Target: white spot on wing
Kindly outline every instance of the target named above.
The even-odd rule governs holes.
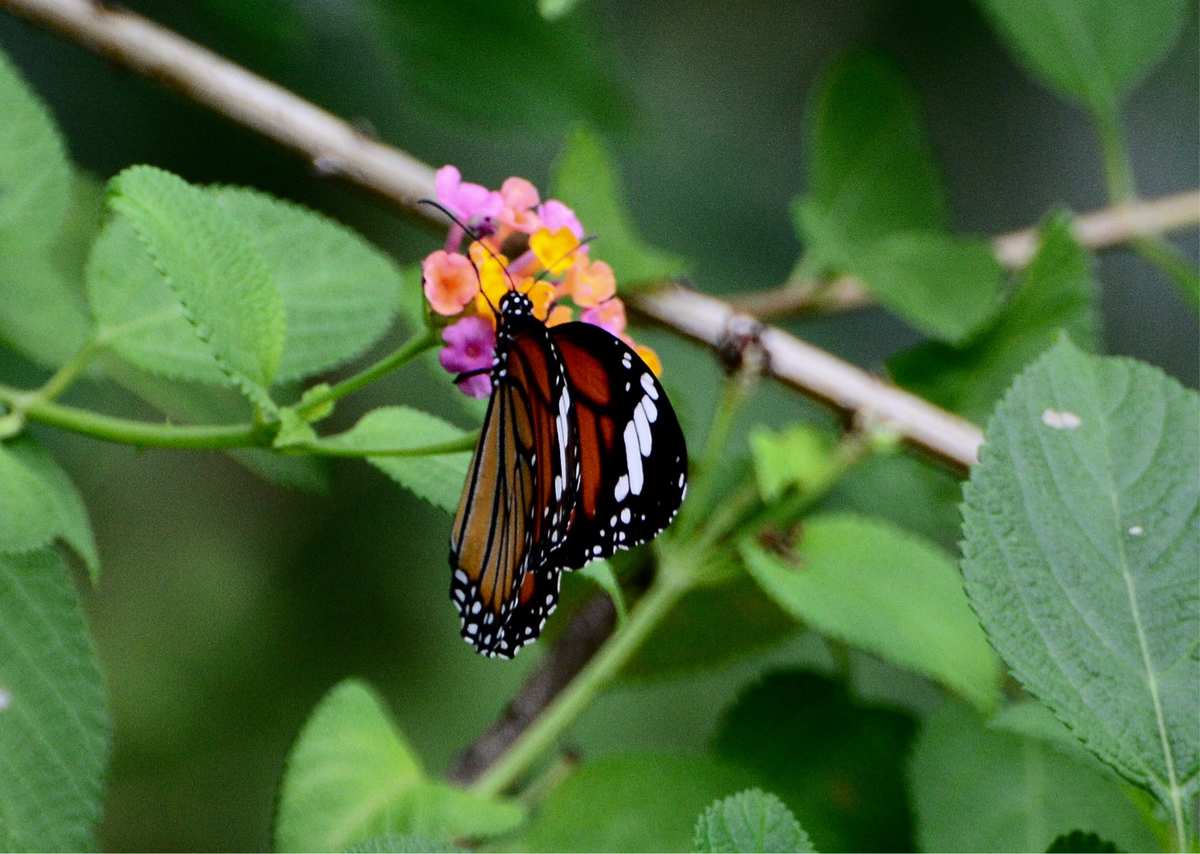
[[[640,495],[643,484],[643,474],[640,448],[638,442],[637,428],[633,422],[628,422],[626,426],[623,435],[626,453],[626,462],[629,472],[629,491],[635,495]]]
[[[614,497],[617,502],[623,501],[629,493],[629,479],[627,475],[623,475],[619,477],[614,489]]]
[[[649,397],[653,400],[657,400],[658,394],[651,376],[648,373],[641,376],[641,384]]]
[[[642,404],[640,402],[634,411],[634,422],[637,432],[638,439],[642,456],[649,457],[652,449],[652,437],[648,420]]]

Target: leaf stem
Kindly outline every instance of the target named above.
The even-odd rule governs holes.
[[[507,752],[470,786],[471,791],[486,796],[495,796],[509,788],[558,738],[621,669],[691,585],[686,571],[670,569],[665,561],[651,587],[630,612],[628,620],[616,629],[588,664],[512,745]]]
[[[297,446],[298,449],[314,455],[347,458],[384,457],[415,457],[440,455],[473,451],[478,439],[478,432],[471,432],[461,437],[441,443],[403,448],[389,448],[369,449],[327,444],[323,442],[310,443]]]
[[[1136,196],[1136,186],[1128,152],[1126,147],[1118,118],[1114,115],[1106,116],[1097,114],[1096,119],[1096,126],[1102,153],[1106,185],[1110,201],[1115,204],[1132,202]]]
[[[57,370],[35,394],[35,399],[43,401],[50,401],[55,399],[67,390],[87,366],[101,347],[100,342],[94,337],[90,337],[72,357]]]
[[[110,416],[84,409],[59,404],[40,398],[40,391],[26,392],[0,385],[0,399],[25,415],[30,420],[111,442],[146,447],[185,449],[220,449],[263,445],[267,437],[262,426],[250,424],[212,425],[183,425],[161,424]]]
[[[296,410],[302,417],[306,417],[326,405],[358,391],[405,364],[424,351],[437,345],[438,339],[433,330],[425,329],[407,341],[397,349],[361,371],[330,387],[321,394],[316,394]]]

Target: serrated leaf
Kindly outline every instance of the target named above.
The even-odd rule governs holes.
[[[110,181],[109,203],[113,210],[129,218],[141,241],[185,310],[186,317],[221,367],[258,407],[272,408],[267,390],[279,367],[286,336],[285,314],[282,299],[266,264],[242,226],[228,214],[210,194],[163,170],[137,165],[122,172]]]
[[[593,254],[611,265],[620,288],[628,289],[631,285],[651,283],[683,273],[686,263],[682,257],[646,244],[639,235],[624,201],[625,195],[614,160],[599,138],[584,128],[577,128],[569,138],[555,165],[551,185],[553,195],[574,209],[588,235],[596,235]]]
[[[59,235],[69,200],[70,169],[62,140],[51,116],[4,54],[0,53],[0,158],[0,257],[11,254],[23,254],[47,245]]]
[[[1133,4],[1112,0],[978,0],[996,30],[1026,68],[1044,84],[1106,118],[1114,117],[1123,98],[1175,44],[1191,6],[1184,0],[1155,0]]]
[[[784,610],[821,632],[942,683],[986,712],[996,707],[1000,697],[1001,668],[967,603],[960,574],[949,556],[929,542],[882,521],[850,515],[828,515],[805,520],[801,541],[785,555],[752,541],[743,542],[741,552],[752,577]]]
[[[933,232],[904,232],[894,234],[873,243],[850,261],[846,269],[858,276],[884,307],[896,314],[918,330],[934,338],[953,343],[962,343],[983,327],[999,310],[1003,279],[1003,272],[988,243],[982,240],[954,237]]]
[[[965,490],[963,564],[969,597],[992,642],[1016,677],[1093,751],[1127,778],[1154,792],[1171,811],[1174,799],[1195,791],[1200,765],[1200,734],[1195,725],[1195,699],[1200,693],[1200,663],[1195,642],[1200,633],[1200,580],[1196,558],[1200,551],[1200,432],[1200,397],[1148,365],[1130,360],[1089,356],[1063,340],[1028,367],[1017,379],[989,422],[981,457]]]
[[[749,443],[760,495],[765,502],[770,502],[782,496],[789,488],[807,492],[825,480],[833,462],[834,443],[828,434],[808,425],[797,424],[782,430],[773,430],[761,427],[753,428],[749,436]]]
[[[209,190],[225,210],[243,225],[264,260],[281,295],[286,317],[286,343],[275,379],[280,382],[298,379],[339,366],[361,354],[387,330],[394,317],[403,284],[398,270],[390,260],[353,231],[315,212],[249,189],[224,187]]]
[[[349,431],[322,440],[321,444],[331,448],[351,450],[404,449],[438,444],[462,438],[466,432],[433,415],[404,406],[377,408],[367,414]],[[452,514],[458,503],[471,455],[466,452],[416,457],[382,456],[368,458],[370,462],[419,497]]]
[[[787,806],[776,796],[757,789],[751,789],[723,799],[710,805],[697,821],[694,843],[695,850],[712,854],[719,852],[814,852],[811,842]]]
[[[1048,854],[1067,854],[1067,852],[1075,852],[1079,854],[1086,852],[1098,852],[1102,854],[1114,854],[1119,850],[1114,843],[1101,838],[1094,833],[1075,830],[1069,833],[1057,836],[1046,850]]]
[[[92,581],[97,582],[100,568],[97,549],[87,510],[77,489],[68,475],[48,452],[30,438],[22,438],[0,447],[0,453],[6,453],[37,479],[50,499],[53,509],[48,518],[54,526],[54,536],[60,537],[79,554],[88,570]]]
[[[716,739],[717,754],[752,771],[757,784],[776,793],[794,813],[818,850],[883,851],[913,850],[903,784],[902,763],[909,750],[916,726],[908,716],[895,710],[852,701],[844,686],[812,673],[783,672],[769,675],[748,689],[726,714]]]
[[[900,231],[944,229],[948,218],[941,181],[925,131],[915,95],[901,74],[878,56],[855,54],[835,64],[819,82],[809,116],[809,178],[807,195],[794,202],[793,213],[798,232],[806,244],[806,258],[820,271],[847,270],[856,255],[881,238]]]
[[[289,755],[281,789],[276,827],[276,851],[341,850],[379,835],[404,834],[436,838],[497,835],[513,829],[524,817],[520,807],[510,802],[478,796],[427,779],[415,755],[372,690],[359,680],[347,680],[331,690],[315,709]]]
[[[1098,344],[1100,323],[1092,258],[1072,237],[1069,219],[1057,215],[1041,228],[1039,250],[1027,270],[1023,273],[1011,299],[991,325],[963,348],[934,342],[924,343],[889,360],[889,368],[897,382],[936,404],[955,411],[981,424],[1022,367],[1054,343],[1061,329],[1083,348],[1094,351]]]
[[[515,844],[515,850],[540,851],[691,851],[696,816],[715,799],[752,784],[748,772],[711,758],[641,753],[601,757],[587,762],[545,798],[525,832]],[[599,808],[603,808],[603,820],[585,820]]]
[[[79,600],[64,563],[51,548],[23,555],[0,554],[0,765],[0,847],[7,851],[88,850],[95,846],[94,829],[102,810],[103,780],[108,759],[110,729],[103,684]]]
[[[910,778],[920,849],[930,851],[1043,851],[1059,835],[1081,826],[1092,828],[1132,851],[1156,850],[1157,845],[1138,812],[1114,777],[1087,763],[1076,761],[1044,742],[985,727],[982,720],[967,707],[949,703],[926,720],[911,759]]]

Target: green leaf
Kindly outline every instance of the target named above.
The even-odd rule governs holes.
[[[27,552],[48,544],[60,531],[57,505],[54,497],[36,472],[30,470],[23,460],[13,449],[13,443],[0,443],[0,552]]]
[[[833,466],[834,443],[827,433],[805,424],[797,424],[780,431],[759,427],[754,428],[748,437],[760,495],[765,502],[771,502],[781,497],[788,489],[795,488],[803,494],[824,483]]]
[[[1056,215],[1041,228],[1039,251],[1020,279],[1013,296],[993,324],[963,348],[932,342],[921,344],[889,361],[889,368],[897,382],[930,401],[982,424],[1021,368],[1054,343],[1060,330],[1066,331],[1077,344],[1091,351],[1098,347],[1100,323],[1091,257],[1073,238],[1068,217]]]
[[[978,0],[996,30],[1026,68],[1045,85],[1108,119],[1116,115],[1120,101],[1170,49],[1178,38],[1191,5],[1183,0],[1152,0],[1134,4],[1113,0]]]
[[[101,815],[104,776],[108,760],[110,728],[102,679],[80,604],[65,564],[51,548],[23,555],[0,554],[0,765],[0,848],[7,851],[88,850],[95,846],[93,831]]]
[[[549,21],[553,21],[568,15],[574,8],[578,4],[579,0],[537,0],[537,8],[542,17]]]
[[[984,240],[961,238],[929,232],[904,232],[886,237],[866,248],[846,268],[858,276],[884,307],[901,317],[916,329],[934,338],[958,344],[969,338],[991,319],[999,308],[1003,281],[1003,272],[989,244]]]
[[[1148,365],[1126,359],[1093,357],[1063,340],[1021,373],[989,422],[981,457],[965,490],[963,564],[968,594],[991,640],[1016,677],[1091,749],[1128,779],[1150,789],[1171,810],[1176,799],[1195,791],[1200,767],[1200,733],[1195,725],[1195,699],[1200,693],[1200,662],[1195,641],[1200,634],[1200,595],[1196,557],[1200,550],[1200,432],[1200,397]]]
[[[430,414],[404,406],[378,408],[368,413],[349,431],[322,440],[321,444],[329,448],[346,450],[409,449],[448,442],[467,436],[466,432]],[[471,455],[467,452],[424,456],[385,456],[369,457],[370,462],[417,496],[453,514],[458,504]]]
[[[757,789],[751,789],[716,802],[709,806],[696,823],[694,849],[700,852],[731,852],[813,852],[812,844],[791,812],[778,797]]]
[[[1157,846],[1140,815],[1115,778],[1091,764],[1073,760],[1051,745],[1029,738],[985,727],[981,719],[966,707],[950,702],[927,719],[911,759],[910,778],[920,849],[930,851],[1044,851],[1057,836],[1082,826],[1092,828],[1131,851],[1156,850]]]
[[[627,290],[633,285],[650,283],[678,275],[684,271],[686,263],[682,257],[649,245],[641,239],[624,201],[625,196],[614,159],[598,137],[584,128],[577,128],[569,138],[555,165],[551,184],[553,195],[574,209],[588,235],[597,236],[591,253],[611,265],[620,288]]]
[[[25,254],[34,249],[48,245],[60,232],[69,200],[70,169],[62,140],[51,116],[4,54],[0,53],[0,156],[0,257],[13,254]]]
[[[422,852],[435,852],[439,854],[455,854],[459,852],[466,854],[466,850],[424,837],[405,835],[388,834],[390,835],[375,837],[351,846],[347,849],[347,854],[404,854],[408,852],[415,854]]]
[[[641,753],[601,757],[588,762],[546,797],[524,835],[514,844],[517,851],[691,851],[696,817],[711,801],[752,784],[748,773],[712,758]],[[603,819],[589,820],[601,810]]]
[[[358,680],[347,680],[331,690],[315,709],[289,755],[281,789],[276,828],[277,851],[340,850],[382,834],[407,834],[436,838],[495,835],[509,831],[522,822],[523,810],[513,803],[481,797],[427,779],[414,754],[372,690]]]
[[[903,779],[902,763],[916,730],[910,717],[897,711],[855,702],[848,695],[844,686],[819,675],[797,672],[771,674],[747,690],[725,716],[715,743],[719,755],[752,771],[757,784],[776,793],[794,813],[819,851],[847,850],[854,851],[913,850]]]
[[[623,623],[627,615],[625,599],[618,580],[610,563],[606,559],[593,560],[578,571],[580,575],[589,579],[602,589],[612,600],[616,611],[618,624]]]
[[[221,367],[258,407],[272,408],[267,389],[275,377],[284,349],[286,326],[283,301],[266,264],[245,231],[210,194],[169,173],[151,167],[135,166],[120,173],[110,182],[109,202],[114,211],[128,217],[155,264],[184,308],[186,317]]]
[[[811,128],[808,193],[793,204],[797,231],[806,242],[807,258],[822,272],[847,270],[855,257],[882,237],[901,231],[944,229],[947,221],[946,201],[915,96],[905,78],[888,63],[877,56],[856,54],[837,62],[818,84],[808,123]]]
[[[935,679],[987,712],[994,708],[1000,699],[1001,668],[967,603],[960,576],[951,558],[932,544],[887,523],[850,515],[815,516],[804,523],[803,538],[791,554],[781,554],[749,540],[740,549],[751,575],[782,608],[823,633]]]
[[[1084,832],[1077,830],[1056,837],[1047,849],[1048,854],[1066,854],[1071,851],[1080,854],[1084,852],[1098,852],[1102,854],[1114,854],[1119,850],[1114,843],[1101,838],[1094,833]]]
[[[97,549],[87,510],[77,489],[68,476],[51,455],[30,438],[23,438],[0,446],[0,454],[7,452],[10,457],[38,480],[42,489],[49,498],[53,509],[47,516],[54,529],[54,536],[60,537],[79,554],[88,570],[93,582],[97,581],[100,567]]]
[[[243,226],[261,255],[281,295],[286,316],[286,344],[275,380],[295,380],[342,365],[367,350],[389,327],[395,315],[402,285],[399,271],[389,259],[353,231],[313,211],[249,189],[224,187],[211,190],[222,207]]]

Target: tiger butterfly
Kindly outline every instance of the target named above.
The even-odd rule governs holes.
[[[686,494],[687,451],[681,428],[661,384],[639,355],[621,340],[600,327],[582,321],[549,326],[535,316],[532,300],[515,289],[503,294],[497,310],[497,344],[490,372],[492,389],[484,422],[457,509],[450,538],[451,596],[460,614],[462,637],[484,656],[510,658],[537,638],[558,601],[560,573],[649,541],[671,523]]]

